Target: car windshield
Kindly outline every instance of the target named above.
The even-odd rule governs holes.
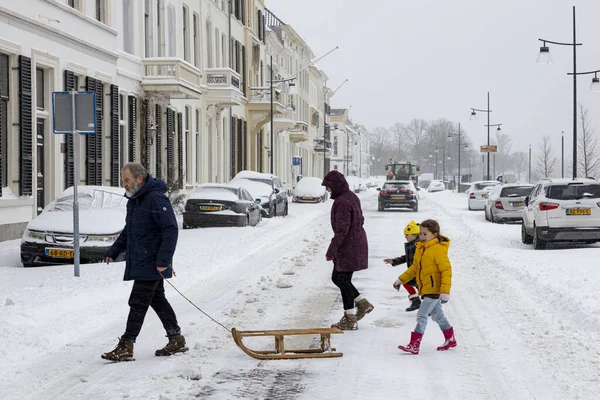
[[[272,181],[269,179],[263,179],[257,178],[251,177],[253,178],[244,178],[242,179],[247,179],[256,182],[264,183],[270,186],[272,186]]]
[[[500,194],[500,197],[523,197],[528,196],[531,192],[533,188],[534,187],[526,186],[519,186],[517,187],[507,187],[503,188]]]
[[[78,195],[79,210],[110,209],[114,209],[125,208],[127,203],[128,199],[122,195],[106,191],[98,190],[79,192]],[[48,211],[72,211],[74,195],[69,195],[57,199],[54,205]]]
[[[196,189],[189,197],[189,199],[202,200],[214,200],[237,201],[238,199],[238,189],[233,187],[206,186],[201,186]]]
[[[585,198],[600,198],[600,184],[571,184],[569,185],[555,185],[547,187],[547,198],[559,200],[573,200]]]
[[[498,184],[494,183],[478,183],[474,184],[474,190],[482,190],[489,187],[495,186]]]
[[[389,191],[393,191],[410,190],[410,188],[409,184],[405,183],[385,183],[383,186],[382,190]]]

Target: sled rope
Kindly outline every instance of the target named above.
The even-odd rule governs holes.
[[[230,333],[231,333],[232,329],[228,328],[213,318],[208,314],[201,309],[182,293],[168,280],[162,275],[162,272],[159,272],[160,274],[166,282],[184,298],[197,309],[207,317],[214,322],[222,327]]]

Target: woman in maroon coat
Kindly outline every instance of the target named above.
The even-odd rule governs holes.
[[[345,312],[341,320],[331,326],[344,330],[354,330],[358,328],[357,321],[361,319],[375,308],[358,291],[351,282],[354,272],[368,268],[368,243],[366,233],[363,227],[364,220],[360,200],[353,192],[349,190],[349,186],[343,174],[335,170],[327,174],[322,183],[331,194],[334,203],[331,210],[331,223],[334,235],[326,254],[326,260],[335,262],[331,280],[340,289]]]

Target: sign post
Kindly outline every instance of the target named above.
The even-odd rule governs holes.
[[[96,114],[96,100],[94,92],[78,92],[74,90],[68,92],[53,92],[53,130],[55,134],[71,134],[73,138],[73,223],[74,265],[74,277],[80,277],[80,247],[79,224],[78,183],[79,179],[78,157],[79,143],[78,137],[80,133],[91,134],[95,134],[96,124],[95,116]]]

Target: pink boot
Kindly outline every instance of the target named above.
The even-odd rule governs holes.
[[[457,344],[454,336],[453,327],[450,327],[449,329],[441,331],[444,333],[445,341],[442,346],[438,347],[437,348],[438,351],[445,351],[457,346]]]
[[[414,354],[418,354],[420,345],[423,335],[423,334],[416,332],[412,331],[414,332],[411,332],[411,338],[410,343],[406,346],[399,345],[398,347],[400,350]]]

